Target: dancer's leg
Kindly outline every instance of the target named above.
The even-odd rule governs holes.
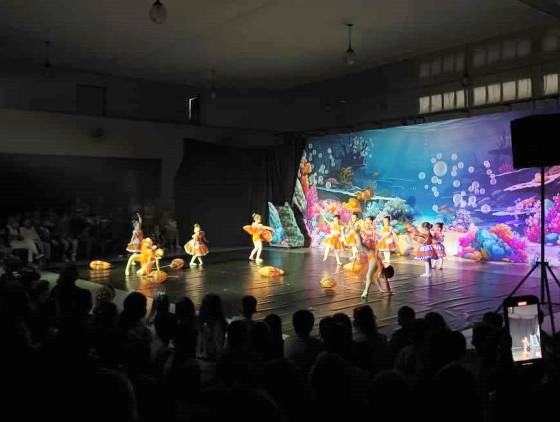
[[[195,262],[197,257],[193,255],[191,260],[189,264],[191,266],[196,266],[196,262]]]
[[[328,244],[325,248],[324,256],[323,261],[326,261],[328,258],[331,246],[329,245]]]
[[[376,269],[377,263],[375,258],[368,260],[368,268],[366,274],[365,283],[365,287],[363,293],[362,292],[361,298],[367,298],[372,281],[372,278],[374,273]]]
[[[340,260],[340,251],[336,249],[335,248],[334,252],[337,264],[339,265],[343,265],[342,264]]]
[[[438,261],[437,264],[437,268],[438,270],[442,270],[443,268],[443,263],[444,259],[443,257],[436,260]]]
[[[261,255],[263,249],[263,245],[261,240],[258,240],[256,244],[257,251],[256,254],[256,262],[262,262]]]
[[[352,246],[352,255],[350,259],[351,260],[353,261],[354,260],[357,258],[358,250],[357,246]]]
[[[254,260],[255,259],[255,255],[258,251],[257,242],[254,242],[254,247],[249,257],[250,260]]]
[[[203,261],[201,256],[199,256],[197,257],[199,262],[199,266],[203,266]]]
[[[421,275],[424,277],[430,277],[431,275],[431,271],[432,267],[431,264],[431,260],[429,259],[425,261],[425,272]]]
[[[130,275],[130,269],[134,262],[134,259],[136,254],[132,254],[129,258],[125,269],[125,275]]]

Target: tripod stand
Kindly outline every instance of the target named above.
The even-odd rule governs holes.
[[[548,275],[549,272],[560,289],[560,283],[549,264],[545,259],[545,179],[545,167],[541,165],[540,170],[540,245],[541,249],[540,258],[533,266],[531,270],[528,272],[507,297],[508,299],[514,296],[519,289],[529,278],[534,271],[538,268],[540,268],[540,302],[547,305],[552,331],[551,335],[555,333],[555,325],[553,313],[552,300],[550,293],[550,289]],[[497,312],[499,312],[503,305],[503,304],[498,307]]]

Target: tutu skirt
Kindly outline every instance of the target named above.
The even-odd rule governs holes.
[[[421,245],[417,252],[416,252],[414,257],[416,260],[425,261],[433,259],[438,259],[438,256],[433,246],[431,245]]]
[[[392,252],[396,251],[396,244],[395,240],[391,237],[385,237],[387,238],[382,238],[379,243],[379,251],[386,252]]]
[[[194,256],[204,256],[208,254],[209,250],[207,246],[202,242],[193,239],[186,243],[184,247],[187,254]]]
[[[344,245],[341,240],[339,236],[327,236],[324,240],[323,242],[324,244],[332,247],[333,249],[338,250],[342,250],[344,249]]]
[[[345,244],[350,247],[355,246],[358,244],[357,237],[355,233],[349,233],[346,237],[344,241]]]
[[[434,249],[438,258],[442,258],[446,256],[445,246],[441,243],[437,243],[433,245],[433,247]]]

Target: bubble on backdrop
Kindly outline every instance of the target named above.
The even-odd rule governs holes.
[[[345,224],[352,214],[342,205],[359,192],[371,186],[375,196],[362,202],[363,216],[372,215],[380,225],[383,216],[389,215],[399,235],[399,244],[410,246],[407,229],[411,224],[419,225],[424,221],[445,223],[447,252],[467,259],[523,263],[529,263],[538,258],[540,235],[539,173],[537,169],[514,170],[512,166],[510,121],[528,114],[525,111],[409,126],[309,138],[301,160],[292,204],[303,213],[307,230],[312,240],[312,246],[319,247],[329,231],[329,222],[336,213]],[[560,265],[560,166],[546,168],[545,222],[547,258],[552,265]]]

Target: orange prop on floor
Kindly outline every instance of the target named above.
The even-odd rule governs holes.
[[[332,288],[336,286],[336,281],[334,277],[326,277],[322,279],[321,279],[320,283],[323,288]]]
[[[183,259],[179,258],[176,258],[171,261],[170,265],[169,265],[172,270],[179,270],[183,268],[185,264],[185,262]]]
[[[94,260],[93,262],[92,260],[89,264],[90,269],[95,270],[104,270],[112,268],[112,264],[108,262],[99,260]]]
[[[258,269],[260,275],[268,277],[279,276],[284,275],[284,270],[281,269],[276,267],[269,266],[265,266]]]
[[[152,271],[154,272],[150,273],[150,277],[153,278],[153,281],[158,284],[163,283],[168,279],[168,275],[166,272],[162,271]]]

